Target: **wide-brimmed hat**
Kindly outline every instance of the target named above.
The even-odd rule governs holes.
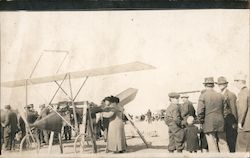
[[[207,77],[204,79],[204,83],[202,84],[214,84],[214,78],[212,77]]]
[[[102,100],[103,102],[108,101],[110,102],[111,98],[109,95],[108,97],[106,97]]]
[[[110,96],[110,102],[113,103],[119,103],[120,101],[120,99],[119,98],[114,96]]]
[[[172,92],[168,94],[169,98],[177,98],[177,100],[180,96],[180,94],[175,92]]]
[[[227,84],[228,82],[226,78],[222,76],[218,78],[216,84],[220,85],[223,84]]]

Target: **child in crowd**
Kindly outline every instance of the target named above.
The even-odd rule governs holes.
[[[193,116],[189,116],[187,119],[187,127],[185,132],[186,134],[186,150],[190,152],[190,153],[194,152],[196,153],[199,148],[199,142],[198,135],[199,129],[194,124],[194,118]]]

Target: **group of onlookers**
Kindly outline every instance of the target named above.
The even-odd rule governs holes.
[[[191,102],[187,101],[188,96],[182,96],[184,99],[184,103],[179,106],[179,94],[175,92],[169,93],[169,97],[171,103],[168,107],[166,112],[165,121],[169,128],[169,142],[168,149],[170,153],[175,151],[180,152],[185,149],[191,152],[195,152],[200,149],[208,149],[209,152],[250,152],[250,103],[249,90],[246,85],[246,75],[242,74],[237,74],[234,79],[235,85],[239,90],[238,97],[232,92],[227,89],[228,83],[225,77],[219,77],[216,83],[212,77],[205,78],[204,87],[206,89],[202,90],[198,101],[197,116]],[[216,92],[214,89],[215,84],[217,84],[221,92]]]
[[[219,77],[217,82],[211,77],[205,78],[204,84],[205,88],[201,93],[198,102],[197,113],[192,103],[188,100],[189,96],[179,94],[175,92],[169,93],[170,104],[165,112],[164,120],[169,128],[169,143],[168,148],[169,152],[181,152],[185,150],[192,152],[205,149],[211,152],[250,152],[250,103],[249,90],[246,85],[246,75],[240,74],[234,78],[235,85],[239,90],[238,97],[232,92],[227,89],[228,83],[225,77]],[[106,152],[111,151],[117,153],[125,152],[127,148],[124,126],[125,119],[124,108],[119,105],[120,99],[110,95],[102,100],[101,106],[99,106],[102,110],[94,114],[94,121],[93,125],[96,136],[101,137],[100,131],[102,130],[104,139],[107,143]],[[27,131],[25,126],[25,122],[18,112],[12,110],[10,105],[6,105],[4,111],[1,111],[1,141],[1,145],[6,150],[11,150],[15,144],[14,142],[16,133],[21,133],[21,140],[25,135]],[[24,117],[28,124],[33,124],[34,122],[43,118],[50,114],[50,109],[44,105],[40,105],[40,114],[34,110],[33,104],[25,105],[25,115]],[[50,132],[46,130],[40,130],[35,128],[31,128],[33,134],[37,142],[48,144]],[[73,123],[73,119],[68,105],[63,115],[67,122]],[[65,139],[71,139],[71,126],[64,124],[64,130]],[[148,119],[148,123],[152,123],[152,113],[149,109],[146,115]],[[220,90],[220,93],[214,90],[215,83]],[[182,97],[183,103],[179,104],[179,97]]]

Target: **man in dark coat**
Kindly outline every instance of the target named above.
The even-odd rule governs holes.
[[[235,94],[227,89],[228,83],[225,77],[222,76],[218,78],[217,84],[220,89],[222,94],[224,97],[224,110],[225,126],[226,138],[229,148],[230,152],[235,152],[235,148],[237,135],[237,115],[236,104],[236,100],[237,98]]]
[[[4,128],[4,146],[5,150],[9,150],[13,149],[14,145],[14,140],[16,132],[17,134],[18,128],[18,122],[16,113],[11,110],[11,106],[10,105],[6,105],[5,108],[6,112],[5,113],[5,120],[2,124],[2,125]]]
[[[182,120],[183,118],[182,124],[186,126],[187,124],[187,119],[189,116],[193,116],[191,117],[196,118],[196,115],[194,107],[191,101],[188,100],[189,96],[187,95],[182,95],[181,98],[183,100],[183,104],[181,106],[181,114]]]
[[[37,120],[39,116],[37,111],[35,111],[33,107],[34,107],[33,104],[28,104],[30,105],[25,106],[26,114],[26,119],[28,123],[28,124],[32,124]],[[35,138],[38,143],[40,142],[39,139],[38,129],[34,128],[32,132]]]
[[[246,85],[246,75],[242,74],[237,74],[234,79],[236,87],[241,91],[238,94],[237,106],[238,122],[238,133],[236,145],[236,151],[239,152],[250,152],[250,101],[249,90]]]
[[[198,105],[198,119],[203,125],[203,130],[206,136],[207,141],[208,145],[209,151],[214,152],[229,152],[229,149],[226,140],[226,135],[224,131],[224,127],[223,106],[224,97],[219,93],[218,93],[213,89],[214,85],[214,82],[213,77],[207,77],[209,78],[205,78],[205,80],[204,85],[206,89],[202,91],[202,92],[199,98]]]
[[[176,151],[181,153],[184,148],[184,129],[181,128],[181,121],[182,121],[181,117],[181,113],[180,109],[179,100],[180,95],[178,93],[172,92],[173,93],[169,93],[169,96],[171,104],[168,107],[166,111],[165,122],[168,125],[169,129],[169,142],[168,149],[170,153],[174,152],[174,150],[178,150]]]

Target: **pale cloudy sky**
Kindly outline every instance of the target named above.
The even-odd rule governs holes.
[[[146,112],[149,108],[153,110],[165,108],[168,103],[168,92],[173,91],[199,90],[203,88],[202,84],[204,77],[211,76],[217,77],[223,75],[232,83],[234,74],[241,71],[249,75],[249,10],[216,10],[179,10],[157,11],[113,11],[69,12],[1,12],[1,77],[3,81],[27,78],[30,74],[41,53],[45,50],[67,50],[69,54],[60,70],[62,72],[74,71],[126,63],[134,61],[142,61],[158,68],[154,70],[119,74],[90,78],[77,100],[88,100],[99,103],[102,98],[111,94],[115,95],[127,88],[131,87],[139,89],[138,94],[134,101],[125,106],[128,112],[138,114]],[[62,54],[45,53],[33,76],[54,75],[64,55]],[[33,103],[37,106],[46,100],[50,100],[56,88],[53,83],[29,87],[29,103]],[[23,106],[25,102],[24,87],[11,89],[1,87],[1,105],[8,104],[15,106]],[[73,86],[75,94],[82,78],[74,81]],[[197,102],[198,93],[190,97],[192,101]],[[34,89],[38,90],[42,97],[35,93]],[[237,92],[231,83],[230,89]],[[63,97],[62,92],[55,101]],[[67,81],[64,87],[68,87]]]

